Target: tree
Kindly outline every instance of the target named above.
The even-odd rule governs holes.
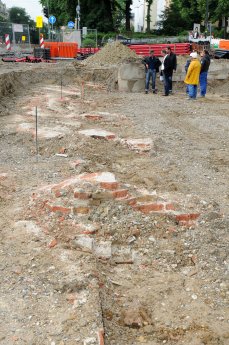
[[[132,0],[125,0],[125,16],[126,30],[127,32],[131,30],[130,22],[131,16],[130,6],[132,5]]]
[[[114,30],[113,19],[113,14],[116,4],[116,0],[96,0],[98,1],[90,0],[80,0],[80,21],[81,27],[86,26],[92,29],[97,29],[106,32]],[[49,0],[49,14],[55,15],[58,25],[66,25],[70,19],[73,21],[76,17],[76,7],[78,3],[78,0]],[[40,2],[45,8],[47,5],[47,0],[40,0]]]
[[[151,7],[153,3],[153,0],[146,0],[147,8],[147,13],[146,17],[147,25],[147,30],[146,28],[147,33],[150,33],[151,16]]]
[[[179,34],[182,30],[188,30],[192,29],[194,23],[201,23],[204,13],[201,13],[198,0],[172,0],[170,6],[166,8],[161,17],[161,21],[158,23],[163,34],[175,35]]]
[[[29,24],[31,20],[30,16],[27,14],[25,9],[24,8],[16,7],[12,7],[9,11],[9,21],[13,23],[20,24]]]

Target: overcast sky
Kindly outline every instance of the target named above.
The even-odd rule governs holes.
[[[25,9],[27,14],[34,20],[36,20],[36,16],[43,16],[42,7],[38,0],[2,0],[2,4],[3,2],[5,4],[7,8],[16,7],[26,8]]]

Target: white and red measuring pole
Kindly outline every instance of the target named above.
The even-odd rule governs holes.
[[[44,41],[43,34],[40,34],[40,48],[44,49]]]
[[[9,34],[5,34],[5,40],[6,48],[7,50],[11,50],[11,46],[10,41]]]

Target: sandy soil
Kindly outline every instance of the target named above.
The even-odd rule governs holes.
[[[207,97],[193,102],[186,100],[183,85],[174,84],[174,95],[165,98],[158,94],[122,94],[112,89],[115,84],[114,71],[81,71],[69,63],[29,65],[0,64],[0,123],[0,199],[1,259],[0,344],[57,345],[158,345],[162,344],[217,345],[229,345],[228,318],[228,203],[229,81],[211,82]],[[110,139],[86,136],[79,132],[87,129],[102,129],[114,134]],[[35,140],[35,118],[36,106],[38,115],[38,146]],[[142,145],[134,146],[129,139],[139,139]]]

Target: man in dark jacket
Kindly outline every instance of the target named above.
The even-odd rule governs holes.
[[[207,89],[207,77],[210,64],[210,59],[209,52],[206,50],[204,50],[201,54],[201,69],[199,82],[200,86],[200,95],[201,97],[205,97]]]
[[[171,61],[171,67],[169,79],[169,93],[172,93],[172,83],[173,71],[176,71],[177,67],[177,58],[175,53],[173,53],[170,46],[169,45],[166,49],[166,51]]]
[[[166,50],[162,50],[162,55],[163,57],[161,70],[163,75],[164,88],[164,92],[163,96],[169,96],[170,84],[171,76],[173,69],[173,67],[171,59],[169,55]]]
[[[145,89],[145,93],[148,94],[149,90],[149,85],[151,77],[152,79],[152,89],[153,93],[155,93],[157,92],[156,85],[156,73],[159,72],[159,68],[161,64],[160,60],[156,57],[154,56],[154,52],[152,49],[149,56],[144,58],[143,62],[145,66],[146,78]]]

